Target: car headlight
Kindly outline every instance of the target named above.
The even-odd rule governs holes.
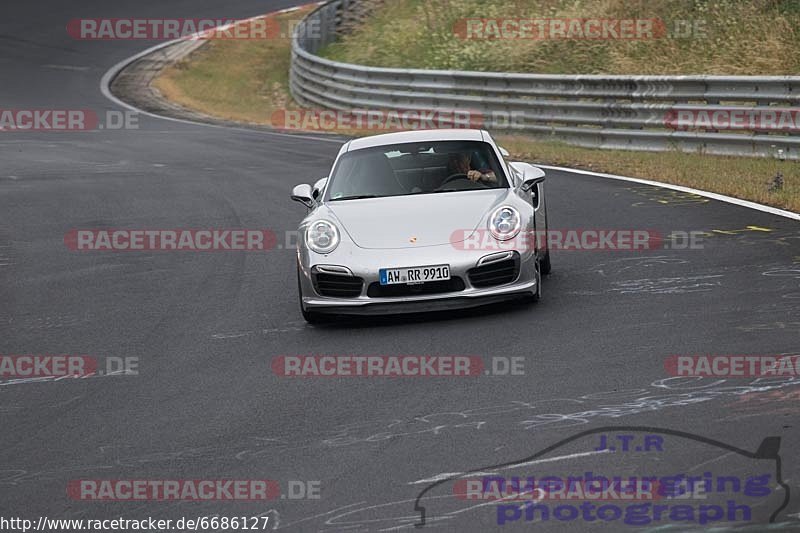
[[[488,224],[490,232],[495,239],[503,241],[514,238],[520,232],[521,226],[521,219],[519,213],[515,208],[508,206],[502,206],[494,211],[490,216]]]
[[[332,223],[326,220],[318,220],[310,224],[306,231],[306,243],[309,248],[315,252],[325,254],[332,252],[336,248],[340,241],[339,232],[336,226]]]

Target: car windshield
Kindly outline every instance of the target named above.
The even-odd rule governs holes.
[[[327,194],[328,200],[335,201],[368,198],[503,188],[507,188],[508,184],[499,161],[489,143],[477,141],[438,141],[389,145],[347,152],[339,160],[331,176]]]

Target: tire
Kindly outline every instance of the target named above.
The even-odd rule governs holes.
[[[550,274],[552,268],[551,265],[550,252],[549,248],[547,248],[544,256],[541,261],[540,267],[541,275],[546,276]],[[545,214],[545,244],[546,246],[549,225],[547,222],[547,214]]]
[[[550,252],[551,251],[547,250],[540,264],[541,275],[544,276],[549,275],[551,271],[551,267]]]
[[[530,294],[525,297],[525,301],[531,304],[538,302],[541,298],[542,292],[542,286],[541,279],[542,281],[541,266],[540,262],[537,257],[536,262],[536,291]]]
[[[302,308],[301,304],[301,312],[303,317],[307,323],[314,325],[322,324],[326,322],[325,317],[318,313],[308,311]]]
[[[301,313],[306,322],[310,324],[320,324],[325,322],[325,317],[321,314],[309,311],[304,308],[302,300],[302,295],[300,277],[300,269],[298,264],[297,271],[298,293],[299,302]]]

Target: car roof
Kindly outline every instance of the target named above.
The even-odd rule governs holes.
[[[482,130],[478,129],[429,129],[427,130],[418,130],[388,133],[361,138],[350,141],[347,145],[347,151],[357,150],[385,145],[415,142],[459,140],[480,141],[485,141]]]

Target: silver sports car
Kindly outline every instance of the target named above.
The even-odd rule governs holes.
[[[543,170],[526,163],[505,161],[508,152],[497,146],[486,130],[456,129],[392,133],[348,141],[340,150],[329,177],[295,187],[290,197],[311,210],[300,225],[297,253],[298,281],[301,312],[307,321],[316,322],[328,315],[399,313],[470,307],[512,298],[540,299],[542,276],[550,271],[549,253],[535,236],[546,234],[547,221]]]

